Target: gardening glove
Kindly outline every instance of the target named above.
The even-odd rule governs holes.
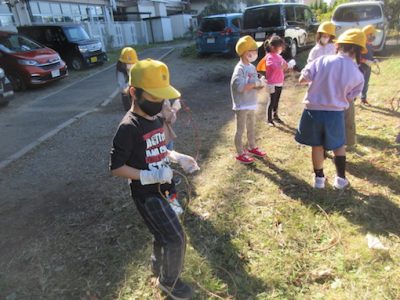
[[[186,173],[192,173],[196,171],[200,170],[200,168],[194,158],[190,156],[176,152],[177,151],[170,151],[169,158],[170,156],[171,161],[179,164]]]
[[[260,79],[257,79],[255,82],[255,88],[261,88],[265,86],[265,81]]]
[[[167,183],[171,183],[173,175],[172,169],[169,167],[161,167],[163,168],[152,170],[141,170],[140,173],[140,181],[142,185],[146,185],[159,183],[162,184]]]
[[[172,105],[172,109],[176,112],[178,112],[181,108],[181,104],[180,99],[176,99]]]
[[[288,67],[289,69],[293,69],[296,65],[296,61],[293,59],[291,59],[288,63]]]

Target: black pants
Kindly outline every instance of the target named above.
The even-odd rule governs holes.
[[[361,96],[361,100],[366,100],[367,98],[367,94],[369,86],[369,82],[371,74],[371,67],[363,63],[362,63],[359,68],[362,73],[363,73],[364,79],[364,84]]]
[[[279,102],[282,90],[282,87],[279,87],[275,86],[275,92],[270,95],[270,104],[268,108],[268,121],[272,121],[272,114],[274,114],[274,116],[277,116]]]
[[[182,271],[186,246],[186,238],[183,229],[177,216],[167,201],[160,196],[153,195],[142,197],[132,196],[137,208],[149,230],[153,235],[153,251],[151,259],[153,272],[160,275],[160,282],[172,285],[180,275]]]

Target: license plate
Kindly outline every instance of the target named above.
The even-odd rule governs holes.
[[[96,56],[95,57],[91,57],[90,60],[92,63],[98,62],[96,61],[98,60]]]
[[[53,78],[61,76],[60,75],[60,70],[54,70],[50,72],[52,73],[51,74]]]
[[[265,33],[263,32],[257,32],[255,35],[255,39],[260,39],[264,40],[265,38]]]
[[[207,43],[215,43],[215,38],[207,38]]]

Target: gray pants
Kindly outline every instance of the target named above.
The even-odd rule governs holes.
[[[235,112],[236,114],[236,124],[235,145],[238,155],[242,154],[244,149],[242,139],[245,129],[247,130],[247,137],[249,150],[255,148],[255,110],[240,110]]]

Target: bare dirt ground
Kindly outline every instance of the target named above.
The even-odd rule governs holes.
[[[119,288],[123,283],[127,265],[148,267],[148,250],[150,238],[131,201],[126,184],[123,180],[109,177],[108,168],[108,155],[113,134],[123,114],[119,97],[109,105],[77,122],[12,165],[3,170],[0,176],[1,201],[0,210],[0,298],[9,300],[18,299],[103,299],[117,299]],[[176,127],[179,138],[176,144],[176,149],[195,156],[206,157],[217,132],[232,116],[229,89],[229,81],[235,60],[217,57],[202,60],[191,58],[181,59],[181,50],[177,50],[164,60],[169,65],[173,84],[182,91],[183,99],[190,109],[183,112]],[[201,129],[201,138],[197,135]]]

